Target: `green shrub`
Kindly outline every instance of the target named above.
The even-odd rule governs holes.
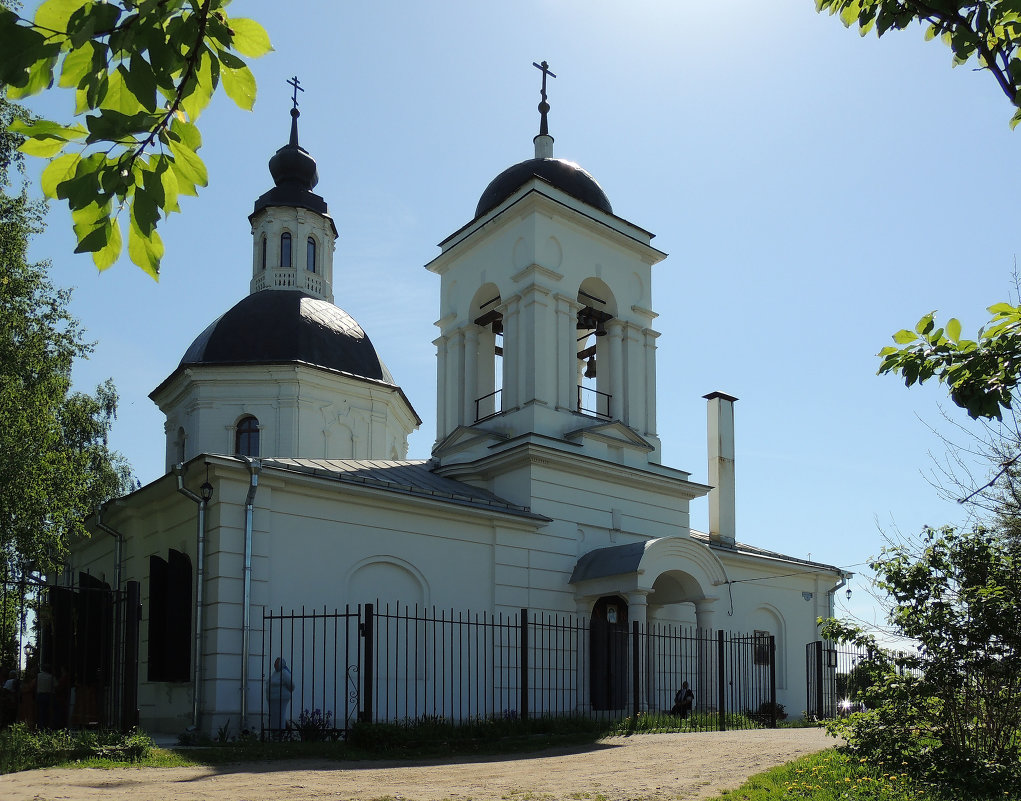
[[[853,677],[857,696],[867,710],[829,723],[828,730],[847,739],[847,752],[869,764],[898,764],[916,781],[954,789],[962,799],[993,792],[1021,794],[1021,666],[1021,627],[1017,611],[1021,604],[1021,541],[981,528],[963,532],[948,527],[925,530],[916,548],[903,544],[886,549],[870,566],[877,572],[877,585],[892,598],[888,618],[899,634],[918,643],[915,652],[890,654],[859,627],[833,620],[825,621],[822,634],[828,639],[852,643],[870,655],[856,666]]]
[[[136,730],[123,734],[119,732],[100,730],[73,731],[65,730],[32,730],[22,723],[17,723],[0,732],[0,774],[48,766],[70,761],[89,759],[105,759],[116,761],[136,762],[147,757],[153,748],[152,740],[143,732]]]

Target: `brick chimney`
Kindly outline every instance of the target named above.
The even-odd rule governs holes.
[[[734,403],[738,398],[717,391],[704,396],[707,401],[708,465],[708,483],[714,487],[709,494],[709,530],[710,542],[733,548],[735,544],[735,457],[734,434]]]

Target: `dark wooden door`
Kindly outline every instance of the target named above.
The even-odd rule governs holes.
[[[627,701],[628,659],[629,646],[628,639],[628,607],[625,601],[615,596],[608,596],[598,600],[593,609],[590,625],[590,701],[594,710],[613,710],[625,708]]]

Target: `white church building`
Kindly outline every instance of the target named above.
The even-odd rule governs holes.
[[[298,142],[298,110],[292,109],[290,141],[269,160],[274,186],[254,202],[250,293],[201,332],[151,398],[166,416],[166,475],[105,506],[92,522],[96,536],[73,549],[69,575],[87,574],[116,589],[133,580],[140,588],[138,707],[142,726],[155,731],[260,726],[267,668],[282,645],[267,645],[264,610],[353,608],[366,603],[513,616],[523,609],[585,621],[601,620],[751,634],[775,642],[775,697],[796,717],[806,706],[805,645],[818,639],[817,617],[831,615],[833,596],[849,573],[737,541],[735,533],[734,400],[720,391],[708,394],[708,483],[661,463],[656,400],[657,339],[652,267],[665,258],[648,231],[616,214],[600,185],[579,165],[554,157],[544,93],[533,157],[507,168],[484,189],[473,218],[446,238],[426,268],[438,277],[436,441],[428,458],[409,459],[407,438],[423,421],[360,325],[334,302],[336,228],[317,186],[317,164]],[[709,532],[691,530],[688,505],[708,496]],[[573,712],[602,708],[581,685]]]

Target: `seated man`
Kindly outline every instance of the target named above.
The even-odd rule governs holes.
[[[683,718],[687,717],[692,710],[694,701],[694,695],[687,682],[685,681],[675,695],[674,704],[669,713],[679,715]]]

